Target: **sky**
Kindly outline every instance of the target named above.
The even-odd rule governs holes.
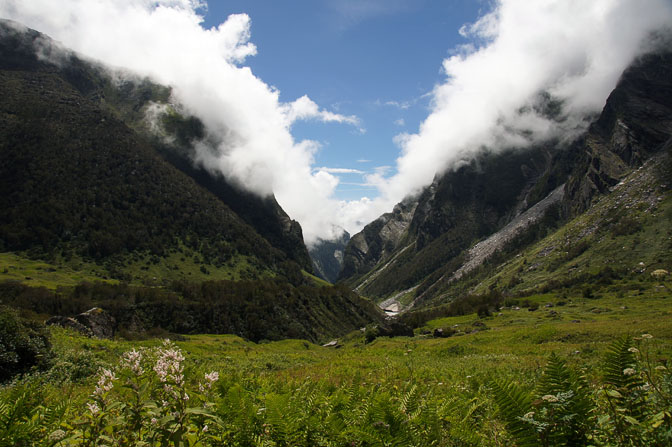
[[[488,9],[489,3],[477,0],[446,1],[442,0],[294,0],[287,2],[272,0],[209,1],[203,26],[216,26],[233,13],[247,13],[251,19],[251,41],[257,46],[257,55],[247,61],[253,72],[267,83],[280,89],[280,101],[291,101],[306,94],[315,102],[332,111],[358,117],[359,127],[298,121],[291,129],[296,140],[310,139],[320,143],[321,149],[316,152],[314,166],[332,169],[331,173],[340,177],[341,181],[333,192],[338,200],[358,200],[364,196],[371,198],[378,197],[377,187],[367,184],[361,173],[373,173],[384,169],[389,173],[393,171],[399,149],[394,142],[394,137],[401,132],[415,130],[428,114],[431,90],[442,79],[441,61],[450,54],[450,50],[466,40],[457,32],[463,24],[476,20],[480,11]]]
[[[273,194],[288,214],[301,223],[307,245],[336,236],[344,229],[353,234],[407,196],[416,194],[439,174],[458,166],[483,147],[495,150],[532,145],[552,138],[570,141],[582,132],[602,106],[623,70],[641,53],[657,49],[672,24],[672,0],[286,0],[28,0],[0,1],[0,17],[10,18],[49,35],[67,47],[129,74],[145,76],[173,87],[172,103],[181,111],[201,118],[208,135],[196,144],[194,161],[258,194]],[[559,115],[552,120],[538,112],[548,96],[562,105]]]

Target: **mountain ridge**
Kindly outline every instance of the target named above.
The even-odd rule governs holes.
[[[589,127],[586,133],[567,146],[552,141],[526,149],[512,149],[497,153],[480,151],[470,163],[450,172],[437,176],[432,184],[421,192],[410,224],[400,240],[404,241],[384,256],[374,256],[363,270],[344,270],[341,280],[360,293],[382,301],[388,306],[397,301],[402,307],[414,304],[433,305],[453,299],[468,290],[458,284],[447,296],[448,284],[459,280],[463,273],[477,269],[512,243],[528,244],[554,231],[573,218],[589,210],[596,198],[607,193],[623,178],[659,151],[672,135],[672,94],[671,89],[672,57],[671,53],[655,53],[641,57],[623,73],[617,86],[606,100],[604,110]],[[515,232],[503,237],[506,227],[546,200],[548,206]],[[376,238],[379,224],[373,223],[351,239]],[[354,263],[359,259],[352,241],[346,250],[346,265]],[[474,257],[474,252],[489,244],[489,256]],[[493,244],[487,238],[500,238],[501,242]],[[505,293],[508,289],[501,285],[495,287]]]

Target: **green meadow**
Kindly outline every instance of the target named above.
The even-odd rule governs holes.
[[[431,320],[417,330],[414,337],[379,337],[368,343],[364,331],[356,331],[338,341],[338,347],[325,347],[298,339],[256,344],[232,335],[176,335],[170,344],[156,338],[142,341],[90,339],[61,328],[50,328],[52,351],[47,368],[29,373],[3,386],[0,392],[0,445],[111,445],[408,446],[613,445],[669,445],[672,440],[672,378],[668,369],[672,352],[672,299],[669,280],[643,280],[636,289],[626,280],[612,284],[588,298],[580,294],[544,294],[525,297],[482,318],[475,314]],[[161,377],[159,365],[177,356],[172,372]],[[129,359],[129,352],[142,353],[134,365]],[[438,338],[432,334],[440,327],[448,337]],[[213,371],[219,373],[216,382],[207,382]]]

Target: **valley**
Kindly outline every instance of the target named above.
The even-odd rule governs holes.
[[[178,102],[172,87],[118,70],[73,52],[42,33],[8,20],[0,20],[0,447],[5,446],[447,446],[672,446],[672,57],[668,47],[658,47],[634,60],[581,134],[534,140],[522,131],[520,146],[480,146],[360,230],[305,245],[302,225],[287,214],[273,194],[258,194],[203,160],[222,143],[205,121]],[[536,93],[534,105],[547,121],[561,128],[571,118],[561,114],[563,103],[544,90]],[[233,142],[240,136],[224,131]]]

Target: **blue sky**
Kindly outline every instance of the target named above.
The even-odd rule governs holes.
[[[277,0],[225,0],[209,2],[203,26],[207,28],[219,25],[232,13],[247,13],[251,19],[251,42],[257,46],[258,54],[244,61],[258,78],[279,89],[282,102],[290,102],[305,94],[323,108],[346,115],[356,115],[360,120],[364,133],[350,125],[313,121],[300,121],[293,124],[292,133],[297,140],[308,139],[319,141],[322,146],[315,156],[315,167],[354,169],[369,173],[380,167],[389,166],[392,174],[400,150],[393,142],[394,136],[402,132],[417,132],[419,124],[428,116],[429,92],[446,77],[441,71],[441,63],[457,45],[467,43],[458,31],[462,25],[475,21],[488,3],[475,0],[294,0],[281,2]],[[342,179],[334,194],[340,200],[355,200],[363,196],[376,197],[378,193],[376,187],[364,185],[362,176],[357,174],[336,174]]]

